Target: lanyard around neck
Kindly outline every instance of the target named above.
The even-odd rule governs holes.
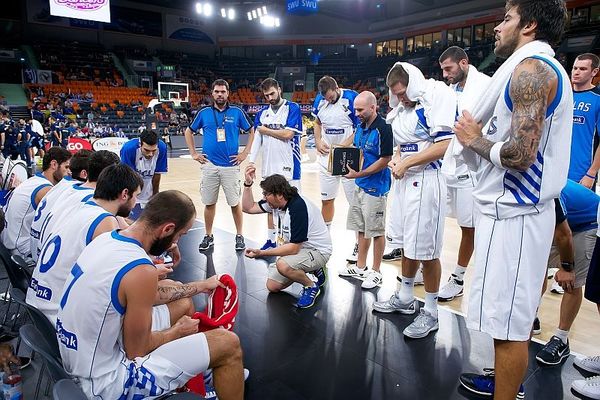
[[[213,106],[212,110],[215,122],[216,125],[218,129],[223,129],[226,116],[226,112],[227,110],[226,108],[223,112],[223,119],[220,125],[217,116],[217,112],[216,114],[215,109]]]

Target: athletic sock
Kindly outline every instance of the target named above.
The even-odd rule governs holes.
[[[403,303],[407,303],[414,300],[414,278],[409,278],[402,275],[402,280],[400,290],[396,292],[396,297]]]
[[[459,281],[463,281],[465,273],[466,273],[467,267],[464,267],[457,264],[455,270],[453,274],[455,276],[455,280]]]
[[[276,242],[277,230],[278,229],[268,229],[268,240],[269,240],[274,243]]]
[[[438,306],[437,302],[438,298],[438,292],[432,293],[425,292],[425,302],[424,309],[430,313],[430,314],[436,318],[437,318],[438,314]]]
[[[569,331],[570,330],[566,330],[556,329],[555,333],[555,337],[556,336],[561,339],[564,344],[568,344],[567,343]]]

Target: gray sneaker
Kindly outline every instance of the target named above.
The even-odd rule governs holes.
[[[439,329],[438,319],[430,314],[430,313],[421,307],[419,315],[415,319],[412,324],[405,328],[403,332],[404,335],[410,338],[416,339],[425,337],[431,332]]]
[[[415,301],[413,300],[407,303],[403,303],[393,294],[388,301],[374,302],[373,307],[374,311],[385,313],[398,312],[402,314],[415,314]]]
[[[237,234],[235,238],[235,250],[237,251],[241,251],[245,249],[246,247],[243,235]]]

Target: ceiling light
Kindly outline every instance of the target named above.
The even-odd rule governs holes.
[[[205,3],[203,7],[203,9],[204,15],[209,16],[211,16],[213,12],[213,8],[211,4],[209,3]]]
[[[256,10],[252,10],[252,16],[254,19],[258,18],[258,16]]]
[[[235,19],[235,10],[232,8],[230,8],[227,13],[228,19],[232,20]]]
[[[262,10],[263,9],[259,8],[256,10],[259,17],[261,17],[263,14]]]
[[[224,18],[228,17],[227,16],[226,10],[223,8],[221,8],[221,16]]]
[[[252,15],[251,12],[247,12],[247,16],[249,21],[253,20],[252,19]]]
[[[196,11],[198,14],[202,14],[203,10],[202,3],[196,3],[195,7]]]
[[[267,8],[268,7],[264,6],[262,8],[263,13],[266,15],[267,13]]]
[[[275,18],[275,27],[280,27],[280,20],[279,18]]]

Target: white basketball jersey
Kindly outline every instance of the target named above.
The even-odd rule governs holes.
[[[330,147],[340,144],[353,135],[356,127],[356,117],[354,114],[354,100],[357,94],[353,90],[341,89],[341,93],[338,100],[333,104],[325,100],[319,93],[315,101],[315,106],[312,114],[320,119],[322,130],[322,138]],[[318,159],[320,164],[326,169],[328,165],[328,156],[320,156],[319,154]]]
[[[450,139],[452,136],[452,132],[437,132],[433,133],[426,120],[423,108],[417,104],[417,108],[406,108],[399,112],[397,116],[392,121],[391,125],[394,137],[395,144],[400,146],[401,152],[401,160],[415,155],[425,150],[438,141]],[[413,172],[418,172],[424,170],[435,170],[441,168],[441,160],[436,160],[424,165],[419,165],[409,168],[408,171]]]
[[[56,229],[60,226],[62,221],[66,222],[70,217],[70,215],[80,208],[84,202],[90,200],[93,196],[94,192],[93,188],[86,187],[81,183],[75,183],[64,190],[54,206],[50,210],[42,227],[40,233],[40,237],[36,251],[38,257],[45,242],[50,236],[54,229]]]
[[[473,188],[476,182],[474,173],[470,171],[466,163],[464,163],[457,166],[455,172],[454,176],[449,176],[445,175],[446,182],[448,187],[457,188]],[[449,86],[455,91],[457,96],[458,108],[459,115],[462,115],[463,108],[461,99],[464,95],[462,91],[458,86],[458,84],[453,84]]]
[[[92,241],[93,235],[97,227],[106,218],[115,217],[93,201],[89,201],[71,215],[69,219],[54,229],[49,239],[45,242],[35,268],[26,299],[27,303],[33,305],[45,314],[51,322],[55,324],[62,289],[71,269],[86,246]]]
[[[545,205],[552,203],[553,199],[558,197],[566,182],[569,164],[573,109],[573,96],[569,78],[563,68],[555,59],[539,56],[533,56],[548,63],[558,75],[557,92],[555,98],[548,106],[535,161],[525,172],[498,168],[483,158],[477,174],[477,183],[473,193],[476,202],[481,212],[494,219],[503,219],[540,212]],[[510,80],[503,95],[498,100],[485,137],[493,142],[506,141],[510,139],[513,104],[509,94]]]
[[[36,209],[35,198],[39,190],[53,185],[40,172],[25,181],[12,191],[4,208],[6,224],[5,228],[1,234],[2,242],[13,254],[25,257],[29,257],[31,253],[30,236],[32,222]]]
[[[34,215],[31,228],[31,237],[30,241],[31,249],[31,254],[34,261],[37,261],[39,250],[38,248],[41,247],[40,238],[40,234],[50,212],[57,203],[59,199],[66,190],[75,183],[71,177],[65,176],[59,183],[52,187],[42,199]]]
[[[275,174],[281,174],[288,180],[293,180],[294,156],[294,142],[292,139],[288,140],[283,140],[267,135],[256,135],[257,144],[262,150],[262,178]],[[291,129],[287,124],[290,111],[290,103],[286,100],[275,113],[271,107],[260,112],[259,120],[260,124],[272,129]],[[302,133],[295,131],[295,135]]]
[[[122,324],[125,308],[119,303],[118,292],[120,282],[127,272],[140,265],[146,264],[153,265],[147,253],[136,240],[122,236],[116,231],[101,234],[83,250],[66,281],[62,291],[56,325],[61,356],[65,368],[68,373],[79,378],[84,392],[107,399],[127,398],[128,388],[123,386],[123,382],[127,382],[127,368],[119,368],[120,365],[128,365],[132,362],[127,359],[122,341]]]

